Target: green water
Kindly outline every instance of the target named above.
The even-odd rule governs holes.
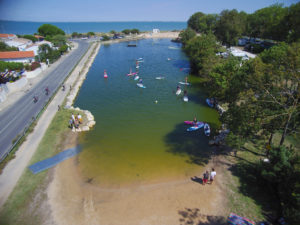
[[[183,102],[182,98],[175,95],[176,87],[179,81],[183,81],[188,74],[189,62],[182,50],[169,47],[181,47],[167,39],[155,40],[150,39],[137,41],[138,47],[127,47],[128,42],[102,46],[91,68],[74,105],[90,111],[95,116],[96,124],[92,131],[80,134],[80,143],[83,148],[78,160],[79,169],[86,179],[92,179],[95,184],[112,187],[137,183],[146,183],[186,176],[201,175],[196,173],[209,160],[210,150],[208,146],[208,138],[203,134],[203,129],[193,132],[185,131],[189,126],[185,125],[183,121],[192,120],[195,115],[199,121],[207,121],[213,128],[218,125],[218,113],[205,105],[205,97],[197,87],[195,78],[189,77],[192,85],[186,86],[189,98],[189,103]],[[131,68],[135,72],[135,59],[142,57],[145,61],[140,64],[139,74],[143,80],[146,89],[138,88],[132,77],[126,76]],[[102,73],[106,68],[109,78],[105,80]],[[159,76],[164,76],[165,80],[155,80]]]

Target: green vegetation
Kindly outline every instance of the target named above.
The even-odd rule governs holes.
[[[47,38],[48,36],[51,37],[57,35],[65,35],[65,32],[59,28],[53,25],[49,24],[44,24],[42,25],[38,28],[38,30],[39,34]]]
[[[101,40],[106,41],[110,40],[110,37],[109,36],[104,34],[105,35],[100,36],[104,39]]]
[[[31,40],[34,44],[35,42],[39,40],[34,36],[32,35],[23,35],[21,36],[20,37]]]
[[[32,210],[36,210],[36,208],[40,207],[40,202],[46,197],[44,191],[40,199],[34,199],[35,196],[38,191],[44,188],[44,183],[47,182],[47,171],[44,171],[35,175],[31,173],[29,169],[26,169],[17,184],[14,190],[5,204],[0,214],[0,224],[40,224],[36,222],[40,219]],[[62,150],[62,146],[57,143],[62,143],[66,136],[70,131],[68,127],[68,121],[71,113],[76,111],[74,111],[63,109],[57,113],[48,129],[39,146],[36,152],[31,160],[29,164],[32,164],[49,157],[51,157],[56,154]],[[32,208],[27,207],[31,204]]]
[[[23,63],[11,62],[0,61],[0,72],[5,72],[7,68],[10,71],[19,71],[23,69],[24,67]]]
[[[275,40],[278,41],[286,41],[290,43],[296,41],[300,38],[300,23],[299,19],[300,11],[300,2],[292,5],[289,7],[283,7],[282,4],[275,4],[265,8],[258,10],[251,14],[248,14],[244,12],[239,12],[235,9],[231,10],[223,10],[219,15],[213,14],[205,14],[201,12],[197,12],[190,17],[188,21],[188,27],[199,33],[207,34],[211,32],[217,36],[222,43],[229,46],[237,44],[237,39],[243,36]]]
[[[20,50],[16,47],[11,47],[9,46],[5,43],[1,41],[0,42],[0,52],[9,51],[18,51]]]
[[[299,209],[300,201],[299,176],[300,170],[299,147],[287,146],[286,138],[297,135],[299,143],[300,121],[300,84],[300,43],[299,22],[300,2],[287,8],[277,4],[258,10],[251,15],[233,10],[224,10],[216,16],[217,20],[207,20],[208,15],[197,13],[191,16],[188,22],[188,28],[180,34],[184,50],[190,59],[193,74],[201,78],[201,87],[205,89],[210,97],[215,97],[219,101],[228,105],[228,110],[221,115],[221,120],[230,131],[225,143],[237,151],[239,156],[244,155],[237,163],[233,174],[239,177],[238,181],[242,187],[239,191],[246,195],[250,193],[251,198],[256,200],[262,206],[258,218],[262,217],[262,209],[275,220],[282,216],[291,224],[296,224],[300,219]],[[237,44],[237,39],[243,35],[254,37],[267,38],[279,41],[283,41],[266,50],[262,51],[261,46],[254,46],[254,51],[261,52],[255,59],[244,61],[240,58],[231,56],[223,57],[218,53],[222,51],[220,43],[230,46]],[[244,154],[247,150],[256,156],[254,160],[249,161],[249,154]],[[272,203],[272,207],[267,207],[265,203],[266,199]],[[268,163],[259,161],[261,157],[269,159]],[[245,186],[255,186],[254,192]],[[278,141],[273,140],[275,135],[280,136]],[[196,36],[194,32],[201,32]],[[252,146],[250,151],[248,145]]]

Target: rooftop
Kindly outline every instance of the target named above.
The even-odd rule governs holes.
[[[21,58],[25,58],[34,57],[34,52],[32,51],[9,51],[7,52],[0,52],[0,59],[8,59]]]

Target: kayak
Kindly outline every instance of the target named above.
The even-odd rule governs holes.
[[[143,84],[139,83],[137,83],[137,86],[141,88],[146,88]]]
[[[183,99],[184,102],[188,102],[188,97],[186,96],[184,96]]]
[[[127,74],[127,76],[132,76],[137,74],[137,72],[135,72]]]
[[[199,129],[203,127],[204,126],[203,122],[202,124],[194,126],[191,127],[186,130],[188,131],[194,131]]]
[[[178,82],[179,84],[186,85],[190,85],[190,83],[186,82]]]
[[[206,102],[210,107],[214,107],[214,106],[211,102],[209,98],[208,99],[207,97]]]
[[[159,80],[164,79],[164,77],[156,77],[155,79]]]
[[[179,89],[176,91],[176,95],[180,95],[182,91],[183,90]]]
[[[138,74],[137,76],[134,77],[134,80],[138,80],[139,78]]]
[[[210,128],[209,124],[205,123],[204,126],[204,132],[206,136],[210,136]]]

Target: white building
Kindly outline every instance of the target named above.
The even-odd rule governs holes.
[[[30,45],[32,45],[32,41],[28,39],[22,38],[14,38],[14,39],[6,41],[5,42],[8,46],[12,47],[16,47],[20,50],[18,51],[25,51],[26,47]]]
[[[12,40],[16,38],[17,38],[17,36],[13,34],[0,34],[0,39],[3,41],[7,41]]]
[[[46,44],[50,46],[52,48],[53,48],[53,44],[51,42],[47,41],[40,41],[42,42],[37,42],[33,44],[26,47],[25,50],[26,51],[34,51],[35,56],[38,55],[38,51],[39,47],[40,46],[44,44]]]
[[[35,61],[35,56],[33,51],[9,51],[7,52],[0,52],[0,61],[13,62],[30,63]]]
[[[160,33],[160,30],[158,29],[153,29],[153,31],[151,32],[155,33],[153,34]]]

